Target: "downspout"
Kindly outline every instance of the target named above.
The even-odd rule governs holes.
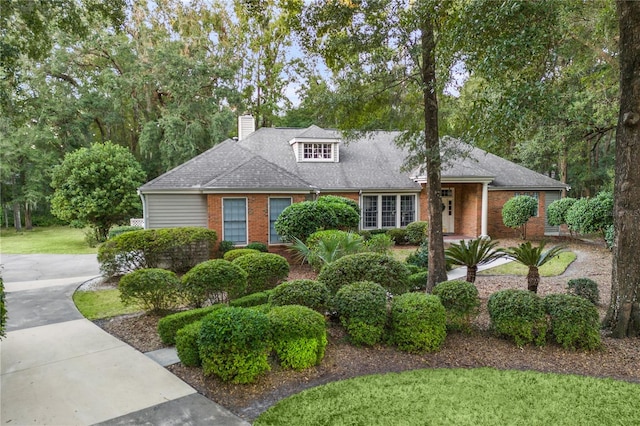
[[[143,215],[144,229],[148,229],[148,216],[146,199],[139,189],[137,191],[138,196],[141,198],[143,209]]]
[[[481,238],[489,238],[488,233],[488,183],[484,181],[482,188],[481,214]]]

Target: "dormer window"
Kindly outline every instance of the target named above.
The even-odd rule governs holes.
[[[303,143],[303,160],[324,160],[333,161],[333,144],[329,143]]]
[[[316,126],[311,126],[291,140],[289,142],[293,149],[295,156],[297,162],[339,162],[339,148],[340,138],[336,131],[322,129]]]

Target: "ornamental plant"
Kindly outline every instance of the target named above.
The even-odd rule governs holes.
[[[289,275],[289,265],[286,259],[282,256],[272,253],[254,253],[242,256],[234,260],[232,263],[244,270],[247,274],[247,287],[244,294],[250,294],[256,292],[272,289]]]
[[[213,304],[224,302],[234,299],[244,294],[247,286],[247,280],[248,274],[243,269],[229,261],[221,259],[213,259],[196,265],[183,276],[181,282],[181,290],[186,299],[192,306],[201,307],[206,303]]]
[[[390,341],[402,351],[413,353],[430,352],[439,350],[444,342],[446,335],[446,310],[437,296],[423,293],[406,293],[394,298],[392,302],[390,318]]]
[[[235,248],[228,251],[223,254],[223,259],[227,261],[231,262],[237,258],[247,254],[251,254],[260,253],[260,251],[258,250],[253,249],[249,248]]]
[[[599,301],[599,293],[598,284],[594,281],[588,278],[577,278],[575,279],[570,279],[567,284],[567,289],[568,293],[577,296],[581,297],[591,302],[592,304],[597,305]]]
[[[466,266],[467,270],[466,279],[470,284],[475,282],[478,266],[488,263],[505,256],[505,251],[496,248],[498,241],[492,241],[488,238],[479,237],[468,242],[462,240],[458,243],[452,243],[449,248],[445,250],[445,256],[448,263],[454,265]]]
[[[192,323],[200,320],[214,311],[227,305],[222,304],[218,304],[216,305],[208,306],[203,308],[193,309],[186,311],[182,311],[165,316],[159,320],[157,330],[160,337],[163,343],[169,345],[174,345],[176,342],[176,335],[179,330]]]
[[[318,281],[303,279],[288,281],[282,283],[273,289],[269,297],[269,303],[274,306],[295,305],[305,306],[318,312],[324,314],[327,309],[331,294],[329,290],[325,284]]]
[[[592,198],[582,198],[576,201],[566,213],[566,223],[572,231],[582,234],[588,234],[599,233],[604,239],[607,228],[613,224],[613,194],[609,191],[602,191]]]
[[[570,208],[574,205],[577,200],[574,198],[566,197],[561,199],[554,201],[547,207],[546,215],[548,223],[553,226],[559,226],[567,223],[566,215]]]
[[[385,289],[377,283],[370,281],[360,281],[341,287],[334,299],[334,305],[341,323],[345,328],[352,342],[357,345],[374,345],[381,341],[387,320],[386,295]]]
[[[566,349],[577,349],[594,350],[601,347],[601,343],[599,317],[597,309],[592,303],[585,299],[578,296],[563,294],[552,294],[547,296],[543,299],[545,310],[550,319],[550,332],[557,343],[561,344]]]
[[[424,221],[416,221],[408,224],[405,229],[405,236],[409,244],[415,245],[419,245],[423,243],[427,237],[428,226],[428,222]]]
[[[201,362],[198,343],[202,324],[202,321],[196,321],[178,330],[175,339],[175,344],[178,357],[183,365],[190,367],[196,367],[201,365]]]
[[[505,250],[506,255],[525,266],[528,267],[527,282],[527,289],[536,294],[540,280],[539,268],[564,251],[564,247],[560,246],[556,246],[544,252],[545,242],[541,242],[538,247],[533,247],[531,242],[527,241],[514,248],[510,248]]]
[[[150,268],[148,269],[141,269],[130,273],[122,277],[119,283],[118,287],[120,291],[122,302],[127,305],[137,303],[141,305],[145,311],[154,312],[160,312],[177,308],[180,292],[180,281],[176,274],[167,270],[156,268]]]
[[[504,225],[513,229],[520,229],[521,237],[522,239],[526,239],[526,224],[530,218],[535,216],[538,206],[538,200],[528,195],[518,195],[508,200],[504,205],[502,209],[502,217]]]
[[[313,233],[307,240],[306,244],[296,238],[294,239],[294,243],[290,250],[294,253],[294,258],[302,263],[307,262],[318,272],[324,265],[332,262],[344,256],[357,253],[363,250],[363,239],[359,234],[338,230],[324,230]]]
[[[446,311],[447,323],[449,329],[469,331],[471,328],[471,323],[473,319],[479,311],[480,301],[478,290],[472,283],[462,280],[452,280],[437,284],[434,288],[433,294],[439,297]]]
[[[496,292],[490,296],[487,304],[491,322],[491,326],[497,334],[514,340],[517,346],[521,347],[532,342],[538,346],[543,346],[546,340],[547,324],[546,314],[542,300],[535,293],[523,290],[508,289]]]

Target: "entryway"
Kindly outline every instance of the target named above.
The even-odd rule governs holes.
[[[454,188],[444,188],[441,190],[442,204],[442,225],[443,233],[452,233],[456,231],[454,226],[455,222],[454,195]]]

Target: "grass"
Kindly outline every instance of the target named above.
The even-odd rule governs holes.
[[[576,254],[570,251],[566,251],[561,253],[540,268],[539,272],[542,277],[556,276],[561,275],[576,258]],[[478,275],[513,275],[526,276],[528,272],[528,267],[514,261],[491,268],[478,272]]]
[[[637,405],[629,402],[640,399],[640,385],[625,382],[573,375],[564,375],[524,371],[505,371],[488,368],[473,369],[452,369],[418,370],[361,377],[329,384],[310,389],[281,401],[262,414],[253,425],[430,425],[497,425],[501,424],[552,425],[576,425],[635,424],[637,420]]]
[[[408,256],[416,251],[417,249],[416,247],[406,248],[402,248],[394,247],[391,251],[391,256],[395,259],[399,261],[404,262]]]
[[[107,289],[109,290],[86,291],[76,291],[73,296],[74,303],[83,316],[90,320],[102,319],[127,314],[140,312],[143,310],[138,306],[134,305],[128,306],[123,304],[120,299],[120,292],[116,289]]]
[[[25,231],[18,233],[13,229],[4,229],[0,230],[0,253],[5,254],[97,254],[97,248],[91,248],[85,241],[85,237],[84,230],[68,227],[56,226],[54,227],[37,227],[30,231]]]

